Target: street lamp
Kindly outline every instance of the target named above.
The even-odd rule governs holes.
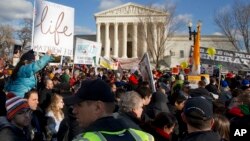
[[[192,40],[192,35],[193,37],[194,44],[195,44],[197,32],[196,30],[193,30],[192,32],[192,25],[193,25],[191,21],[190,20],[188,24],[189,34],[189,40]],[[199,27],[200,29],[201,23],[200,19],[197,24],[197,30],[198,30]]]

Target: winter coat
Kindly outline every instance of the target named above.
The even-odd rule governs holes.
[[[65,117],[62,121],[59,127],[59,129],[57,133],[57,140],[60,141],[72,141],[74,137],[83,132],[83,131],[82,127],[80,127],[78,122],[77,121],[75,116],[72,111],[73,111],[73,108],[67,105],[65,105],[66,111]]]
[[[198,132],[194,132],[187,134],[187,136],[180,140],[183,141],[221,141],[221,139],[218,133],[216,133],[212,131],[196,131]]]
[[[147,105],[145,109],[145,113],[147,114],[149,118],[154,119],[158,113],[162,112],[166,112],[168,113],[170,112],[167,104],[168,103],[168,99],[167,95],[160,92],[156,92],[152,94],[152,97],[150,102],[149,105]]]
[[[36,87],[36,78],[35,74],[39,71],[44,67],[46,66],[49,61],[53,60],[53,57],[52,57],[48,55],[44,55],[41,59],[35,62],[25,65],[21,66],[17,74],[17,78],[14,80],[9,79],[6,85],[5,86],[5,91],[14,93],[16,95],[22,97],[24,97],[24,94],[33,88]]]
[[[29,126],[30,130],[32,139],[32,141],[45,141],[45,128],[47,120],[46,119],[44,115],[40,109],[33,111],[32,116],[30,127]]]
[[[190,90],[190,96],[193,97],[201,97],[201,96],[206,98],[207,100],[212,101],[213,99],[212,95],[210,93],[206,88],[200,87],[199,88],[193,89]]]
[[[47,111],[46,110],[51,102],[51,98],[53,95],[52,89],[50,89],[44,88],[39,94],[39,105],[43,111]]]
[[[127,127],[139,130],[141,130],[140,126],[141,122],[140,119],[139,119],[131,112],[132,113],[128,112],[129,113],[117,112],[119,113],[115,113],[113,114],[116,119],[120,119],[121,120],[125,123]]]
[[[46,114],[47,122],[46,129],[47,139],[49,139],[51,141],[57,141],[57,133],[59,129],[60,124],[62,120],[61,118],[61,120],[57,120],[55,116],[52,111],[48,111]]]
[[[218,90],[217,85],[212,84],[208,84],[205,88],[210,92],[214,94],[219,94]]]
[[[21,129],[15,126],[9,122],[7,121],[6,117],[2,116],[0,118],[0,141],[31,141],[31,140],[28,133],[28,128],[27,131],[25,127],[25,130],[21,130]]]
[[[177,120],[177,124],[175,126],[174,130],[172,134],[172,140],[178,140],[178,139],[183,137],[186,134],[187,130],[187,126],[185,122],[183,120],[181,116],[182,111],[176,109],[175,106],[174,106],[169,103],[168,106],[171,113],[175,116]]]

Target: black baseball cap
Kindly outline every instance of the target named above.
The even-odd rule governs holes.
[[[185,116],[192,118],[194,118],[200,120],[207,120],[212,118],[213,116],[213,107],[212,102],[211,102],[204,98],[200,97],[192,97],[194,98],[190,98],[186,101],[183,112],[184,112]]]
[[[81,82],[81,86],[75,94],[71,96],[65,98],[64,101],[67,105],[70,105],[79,103],[83,101],[89,100],[94,101],[112,102],[115,102],[115,97],[113,93],[112,94],[110,86],[107,83],[100,79],[96,79],[94,80],[85,80]]]

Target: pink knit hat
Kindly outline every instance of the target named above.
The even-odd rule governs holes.
[[[15,97],[12,97],[8,99],[7,99],[6,103],[7,119],[10,120],[17,114],[15,113],[17,113],[22,110],[25,109],[29,108],[29,106],[27,102],[27,100],[17,96],[13,96]]]

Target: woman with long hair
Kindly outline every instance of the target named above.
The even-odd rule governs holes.
[[[63,106],[64,106],[63,97],[57,94],[54,94],[51,99],[51,102],[47,109],[46,115],[48,119],[47,120],[47,135],[48,139],[52,141],[56,141],[56,135],[59,129],[60,124],[63,119],[64,119]]]
[[[51,55],[51,50],[46,51],[48,52],[40,59],[41,60],[35,61],[35,57],[34,52],[32,49],[21,56],[20,60],[13,71],[13,72],[5,86],[5,88],[4,88],[6,92],[15,94],[16,95],[22,97],[24,97],[24,94],[31,90],[31,89],[36,87],[37,81],[36,77],[36,73],[42,69],[47,65],[49,61],[53,60],[53,58]]]
[[[220,136],[222,140],[223,141],[229,141],[230,135],[230,123],[228,119],[224,116],[219,114],[215,114],[214,117],[214,121],[213,128],[212,126],[213,131],[217,132]]]

